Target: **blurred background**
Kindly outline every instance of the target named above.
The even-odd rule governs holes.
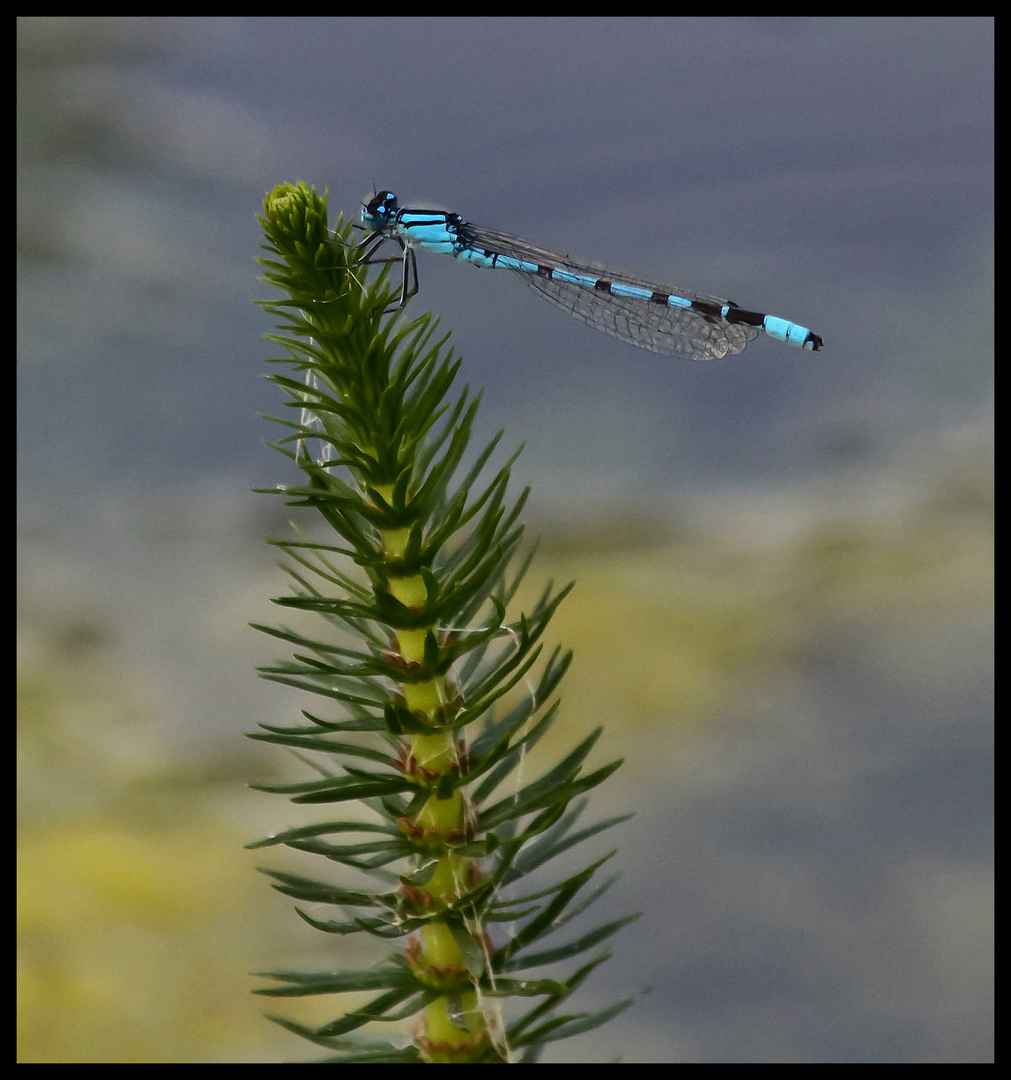
[[[555,248],[800,321],[826,340],[817,356],[761,339],[738,358],[698,365],[641,352],[568,319],[509,277],[422,255],[416,311],[435,309],[464,359],[461,378],[485,392],[475,449],[504,427],[503,457],[523,442],[513,490],[532,484],[527,533],[543,540],[529,583],[577,581],[551,628],[575,652],[549,762],[596,724],[606,725],[598,760],[627,759],[594,801],[596,816],[634,810],[638,816],[597,843],[623,875],[593,913],[642,912],[573,1004],[590,1010],[650,985],[652,992],[605,1028],[552,1048],[549,1061],[975,1062],[992,1060],[992,665],[993,24],[991,20],[41,19],[18,20],[18,548],[20,1061],[270,1061],[312,1058],[314,1049],[261,1018],[264,1010],[325,1020],[346,1004],[337,998],[278,1006],[248,994],[255,969],[351,967],[375,962],[374,943],[339,942],[308,929],[254,867],[284,864],[282,852],[244,852],[245,841],[308,820],[302,809],[245,785],[306,775],[285,753],[242,738],[260,722],[296,721],[303,697],[257,679],[254,668],[281,654],[247,622],[279,620],[268,599],[288,590],[263,537],[287,535],[290,510],[250,490],[292,480],[288,462],[264,446],[282,398],[265,380],[270,322],[251,302],[271,294],[256,278],[261,199],[277,182],[303,180],[329,192],[332,221],[378,186]]]

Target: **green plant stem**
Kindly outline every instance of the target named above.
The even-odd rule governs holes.
[[[565,924],[564,913],[603,860],[523,901],[503,902],[499,892],[562,851],[620,819],[573,832],[584,793],[608,776],[618,762],[583,776],[582,764],[597,736],[592,735],[538,780],[526,783],[518,766],[558,713],[551,696],[570,659],[556,650],[535,678],[543,631],[565,592],[546,590],[532,611],[509,624],[504,613],[530,561],[509,570],[523,533],[516,521],[526,493],[510,507],[505,500],[508,463],[483,491],[473,490],[495,442],[459,477],[477,405],[466,388],[453,404],[445,399],[460,363],[433,338],[435,324],[428,314],[411,321],[396,307],[384,273],[370,283],[345,222],[328,232],[325,199],[303,184],[277,187],[264,201],[265,279],[287,296],[261,305],[282,321],[272,340],[303,378],[273,375],[300,419],[280,421],[289,433],[273,445],[300,469],[305,480],[278,490],[293,505],[316,509],[339,542],[283,541],[295,594],[275,601],[286,608],[315,613],[353,638],[350,646],[320,640],[288,627],[258,627],[296,647],[294,658],[262,669],[263,675],[343,706],[338,719],[304,712],[310,727],[266,726],[252,737],[327,757],[320,781],[259,787],[290,795],[295,802],[332,803],[360,800],[375,817],[368,825],[345,820],[289,830],[251,846],[281,843],[390,879],[389,865],[398,867],[396,890],[356,891],[270,870],[276,888],[296,898],[356,913],[343,921],[322,921],[300,909],[303,919],[327,933],[406,937],[406,948],[372,969],[331,973],[272,972],[283,985],[257,991],[276,996],[354,991],[373,993],[370,1004],[316,1029],[278,1021],[348,1062],[452,1062],[533,1061],[546,1042],[603,1022],[627,1001],[588,1017],[551,1015],[605,955],[597,956],[565,980],[513,977],[513,971],[574,956],[614,933],[627,919],[615,921],[557,949],[531,954],[530,947]],[[410,1048],[366,1040],[359,1028],[417,1013]],[[498,1000],[541,1001],[506,1027]],[[346,741],[345,732],[371,732],[389,748],[389,754]],[[518,925],[497,948],[488,930],[507,918]],[[503,716],[494,710],[518,684],[527,691]],[[510,779],[513,791],[494,802],[492,793]],[[341,840],[356,831],[364,836],[359,844]]]

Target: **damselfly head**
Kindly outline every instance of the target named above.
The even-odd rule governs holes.
[[[384,227],[395,218],[399,209],[399,203],[397,197],[393,192],[386,190],[380,190],[370,195],[362,205],[362,224],[375,231]]]

